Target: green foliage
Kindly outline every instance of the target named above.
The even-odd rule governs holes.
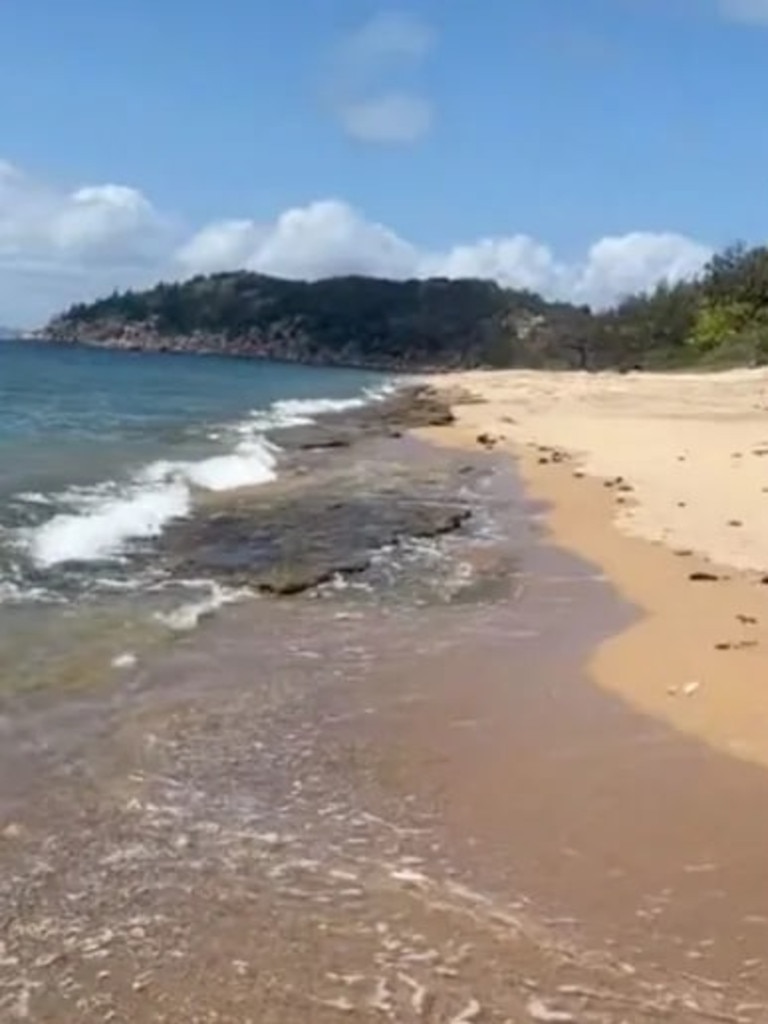
[[[730,342],[741,334],[750,323],[754,315],[752,307],[744,301],[716,302],[705,299],[698,310],[691,334],[687,341],[701,353],[709,352],[725,343]]]

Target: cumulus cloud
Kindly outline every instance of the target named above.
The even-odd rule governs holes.
[[[718,6],[721,14],[729,20],[768,26],[768,0],[719,0]]]
[[[341,199],[324,199],[283,211],[274,220],[261,222],[249,218],[212,222],[193,232],[182,232],[138,190],[124,185],[89,185],[67,191],[42,183],[8,162],[0,161],[0,323],[35,324],[74,301],[92,298],[116,288],[145,287],[160,279],[180,279],[197,273],[249,269],[284,277],[308,279],[355,273],[400,279],[431,276],[489,278],[507,286],[535,290],[547,296],[602,306],[663,280],[673,282],[694,275],[712,253],[706,245],[674,233],[636,232],[597,240],[580,259],[567,261],[557,256],[547,244],[523,234],[481,238],[438,249],[425,247],[368,217]]]
[[[415,142],[428,132],[432,121],[432,105],[423,97],[400,93],[392,93],[372,98],[347,102],[339,113],[347,133],[360,141],[376,143],[402,143]]]
[[[381,13],[347,36],[333,57],[329,90],[331,108],[343,129],[350,137],[365,143],[392,144],[413,143],[428,133],[433,119],[433,103],[411,85],[404,87],[399,83],[422,64],[433,44],[433,33],[427,25],[409,14]]]
[[[128,264],[152,259],[166,234],[167,224],[144,195],[134,188],[111,184],[81,187],[71,191],[57,190],[31,177],[7,161],[0,161],[0,263],[22,256],[29,258],[51,258],[58,254],[72,267],[79,264],[85,267],[104,258]]]
[[[30,175],[7,160],[0,160],[0,322],[26,324],[69,303],[73,298],[90,298],[119,285],[149,283],[157,273],[157,268],[175,242],[171,225],[139,190],[124,185],[108,184],[83,186],[70,190],[56,188]]]
[[[357,273],[396,278],[436,276],[488,278],[507,286],[537,291],[550,297],[603,306],[636,291],[645,290],[663,280],[672,283],[695,275],[712,254],[709,247],[679,234],[640,232],[604,238],[592,245],[583,260],[570,263],[559,260],[549,246],[526,235],[486,238],[437,251],[421,248],[339,200],[325,200],[287,211],[270,224],[249,223],[248,229],[226,222],[204,229],[185,246],[180,255],[186,270],[229,270],[244,268],[284,277],[312,279],[341,274]],[[242,243],[245,234],[255,241],[250,251],[244,253]]]

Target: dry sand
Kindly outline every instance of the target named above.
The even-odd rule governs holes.
[[[515,452],[532,495],[549,503],[548,524],[556,541],[600,566],[621,593],[643,612],[634,625],[599,648],[590,667],[595,680],[641,709],[742,758],[768,765],[768,587],[761,581],[768,568],[768,372],[744,370],[710,375],[565,374],[519,371],[456,374],[435,383],[466,388],[484,402],[456,405],[457,425],[430,434],[452,444],[478,445],[477,436],[491,434],[497,447]],[[717,577],[713,579],[691,579],[697,574]]]

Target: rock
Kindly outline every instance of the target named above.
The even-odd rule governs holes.
[[[755,625],[758,623],[758,619],[755,617],[741,613],[736,615],[737,620],[744,625]]]
[[[697,571],[689,574],[689,580],[696,582],[711,582],[718,581],[720,577],[718,575],[705,571]]]
[[[477,443],[487,448],[494,447],[498,440],[488,433],[482,433],[476,437]]]
[[[684,696],[692,696],[697,693],[701,686],[701,683],[697,681],[691,681],[683,686],[681,691]]]
[[[742,520],[734,519],[728,521],[728,525],[731,527],[741,527],[743,524]]]

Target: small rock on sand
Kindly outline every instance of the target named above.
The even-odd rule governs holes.
[[[542,1024],[575,1024],[576,1019],[573,1014],[567,1011],[550,1008],[544,1001],[537,997],[532,997],[528,1002],[527,1007],[527,1011],[531,1019]]]

